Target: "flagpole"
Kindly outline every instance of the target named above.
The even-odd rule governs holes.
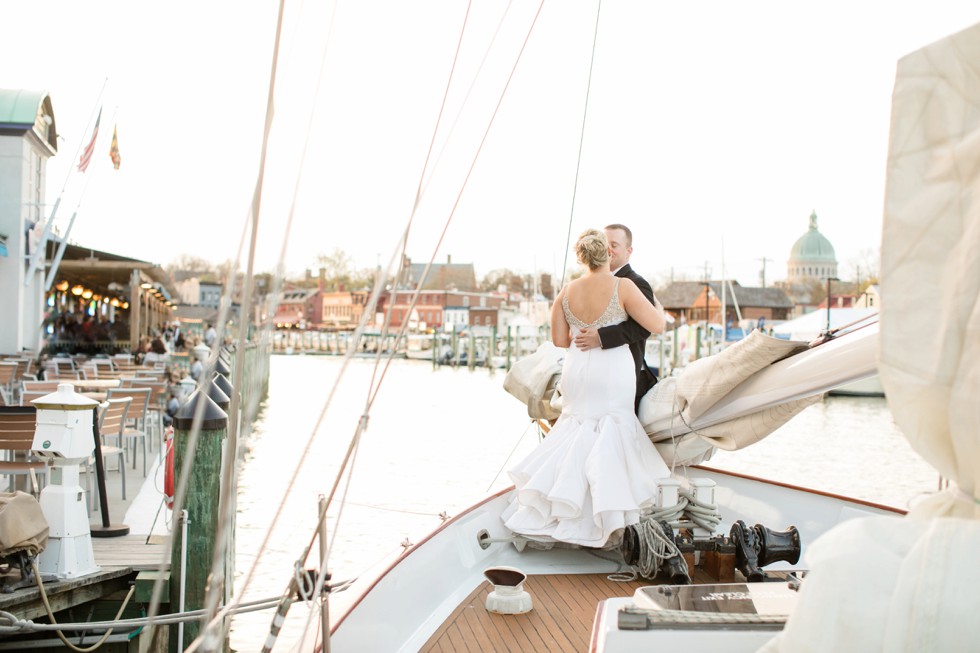
[[[49,269],[47,279],[45,285],[45,292],[49,292],[54,280],[67,245],[68,239],[80,208],[89,184],[95,173],[94,169],[92,174],[86,177],[85,183],[69,223],[59,245],[58,250]],[[112,115],[112,120],[114,123],[118,109],[118,104]]]
[[[45,224],[45,227],[40,238],[37,246],[31,256],[31,260],[28,271],[24,278],[24,285],[28,286],[40,262],[41,253],[45,248],[47,240],[51,233],[57,212],[71,176],[72,172],[75,166],[73,162],[67,174],[60,193]],[[100,106],[108,79],[106,76],[92,112],[94,113],[96,108]],[[81,140],[75,154],[76,159],[85,140]],[[91,126],[91,114],[88,125]]]

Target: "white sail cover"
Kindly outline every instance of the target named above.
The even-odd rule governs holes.
[[[860,519],[843,523],[812,544],[807,555],[812,568],[802,587],[799,604],[782,634],[762,649],[768,651],[975,651],[980,638],[977,610],[980,593],[980,449],[980,28],[979,24],[911,54],[900,60],[894,92],[883,231],[879,372],[895,421],[915,449],[950,482],[949,488],[915,505],[905,519]]]
[[[772,338],[755,329],[749,336],[718,353],[692,362],[678,375],[661,380],[640,401],[638,416],[648,434],[669,467],[697,464],[710,458],[716,448],[731,451],[741,449],[766,437],[820,397],[819,393],[787,401],[709,426],[695,427],[700,419],[742,383],[778,360],[806,349],[808,343]]]

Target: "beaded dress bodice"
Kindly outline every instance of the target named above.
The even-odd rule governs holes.
[[[566,292],[563,298],[562,304],[563,312],[570,327],[575,330],[580,331],[584,329],[600,328],[625,321],[628,317],[626,311],[620,304],[618,297],[618,290],[620,278],[616,278],[611,298],[605,310],[597,319],[590,323],[585,323],[574,315],[571,311],[568,304],[568,293]]]

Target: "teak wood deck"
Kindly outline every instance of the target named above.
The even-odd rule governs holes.
[[[485,607],[486,598],[492,589],[489,582],[484,583],[463,600],[446,621],[430,638],[420,650],[424,652],[460,653],[538,651],[580,653],[589,651],[592,629],[598,603],[607,598],[632,596],[637,588],[661,583],[643,579],[626,582],[609,581],[608,574],[563,574],[559,575],[531,575],[524,581],[524,588],[532,597],[533,610],[523,615],[501,615],[488,612]],[[693,581],[698,584],[718,582],[696,567]]]

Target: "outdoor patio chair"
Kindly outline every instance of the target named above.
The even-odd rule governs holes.
[[[107,391],[107,399],[131,398],[131,403],[126,414],[126,418],[122,433],[123,445],[127,452],[132,444],[133,459],[132,464],[134,469],[136,468],[137,442],[141,442],[143,457],[143,475],[146,476],[147,456],[147,439],[148,411],[151,398],[151,388],[147,387],[139,388],[112,388]]]
[[[125,426],[126,415],[132,401],[130,397],[108,400],[99,406],[99,424],[100,442],[103,461],[103,468],[107,473],[110,471],[107,462],[109,458],[116,457],[118,461],[118,470],[121,476],[121,487],[122,499],[126,500],[125,457],[125,449],[121,446],[115,446],[107,444],[109,438],[114,437],[121,443]],[[95,495],[94,491],[90,493],[93,509],[95,504]]]
[[[147,411],[149,421],[145,431],[152,436],[150,447],[152,452],[157,450],[155,443],[163,440],[163,417],[168,397],[168,387],[166,381],[147,378],[137,376],[130,383],[131,388],[149,388],[151,393]]]
[[[33,452],[33,440],[36,427],[36,412],[33,408],[5,407],[0,409],[0,476],[9,476],[8,491],[15,490],[15,477],[19,475],[29,476],[31,480],[31,487],[35,496],[39,495],[42,485],[39,479],[46,479],[47,467],[45,462],[34,457]]]
[[[16,404],[17,373],[18,369],[17,363],[6,361],[0,361],[0,401],[2,401],[2,405],[9,406]]]

